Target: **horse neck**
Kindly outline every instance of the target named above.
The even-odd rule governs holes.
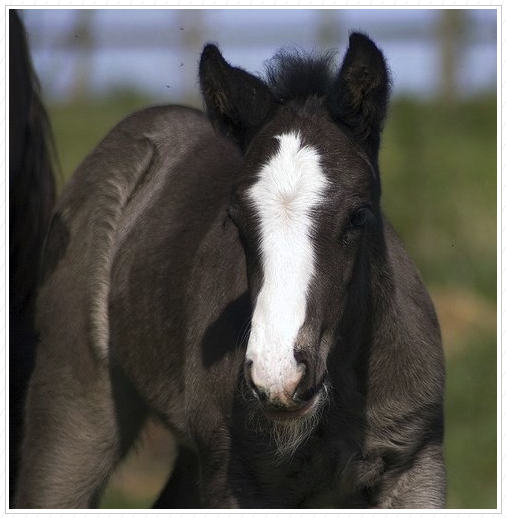
[[[333,350],[333,357],[330,361],[334,371],[331,376],[340,380],[340,384],[350,387],[350,396],[357,389],[361,392],[366,391],[367,366],[374,351],[378,346],[378,336],[384,337],[384,333],[378,333],[378,329],[385,329],[395,312],[396,301],[395,296],[394,267],[387,252],[387,243],[382,231],[380,237],[374,247],[362,258],[361,263],[356,265],[352,278],[348,298],[338,331],[338,342]]]

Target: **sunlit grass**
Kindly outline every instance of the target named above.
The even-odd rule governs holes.
[[[497,175],[496,145],[496,103],[495,96],[450,106],[433,103],[419,103],[409,100],[402,100],[393,104],[389,121],[385,129],[384,144],[380,158],[383,178],[383,206],[421,271],[425,280],[446,286],[463,285],[492,300],[496,297],[496,182]]]
[[[448,363],[446,406],[446,431],[445,450],[448,469],[449,491],[448,508],[497,508],[497,461],[496,442],[497,438],[496,345],[495,332],[480,336],[471,336],[451,358]]]

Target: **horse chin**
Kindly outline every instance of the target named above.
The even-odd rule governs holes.
[[[287,423],[304,418],[314,411],[318,404],[318,401],[320,396],[317,394],[302,406],[296,409],[270,408],[268,407],[263,410],[266,416],[273,421],[283,423]]]
[[[243,392],[244,401],[250,408],[247,419],[247,427],[259,433],[269,435],[275,446],[275,455],[272,459],[278,462],[282,462],[293,457],[299,447],[303,445],[311,436],[319,424],[324,409],[329,401],[329,390],[324,382],[321,389],[302,407],[296,410],[269,409],[256,398],[252,398],[250,390]]]
[[[296,411],[278,411],[270,415],[264,411],[271,424],[270,434],[276,445],[276,458],[280,461],[293,457],[298,448],[304,444],[311,436],[318,425],[326,400],[325,394],[318,393],[300,409]]]

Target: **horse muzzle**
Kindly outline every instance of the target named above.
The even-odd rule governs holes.
[[[300,371],[299,375],[291,377],[281,388],[277,386],[273,389],[265,387],[258,383],[253,372],[253,362],[247,359],[244,369],[246,381],[255,398],[261,402],[263,410],[267,417],[278,420],[296,419],[304,416],[310,413],[316,405],[322,385],[314,386],[308,386],[308,370],[305,365]]]

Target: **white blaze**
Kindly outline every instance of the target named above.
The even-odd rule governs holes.
[[[308,146],[302,146],[299,134],[289,133],[276,137],[279,141],[279,148],[276,154],[260,171],[257,182],[250,188],[248,194],[257,212],[260,226],[260,249],[263,272],[263,284],[259,293],[252,319],[252,326],[246,357],[252,361],[252,376],[254,384],[263,388],[271,395],[282,394],[284,389],[295,387],[303,372],[294,357],[294,347],[297,334],[305,319],[307,293],[314,271],[315,255],[310,237],[313,220],[312,212],[323,197],[326,181],[316,149]]]

